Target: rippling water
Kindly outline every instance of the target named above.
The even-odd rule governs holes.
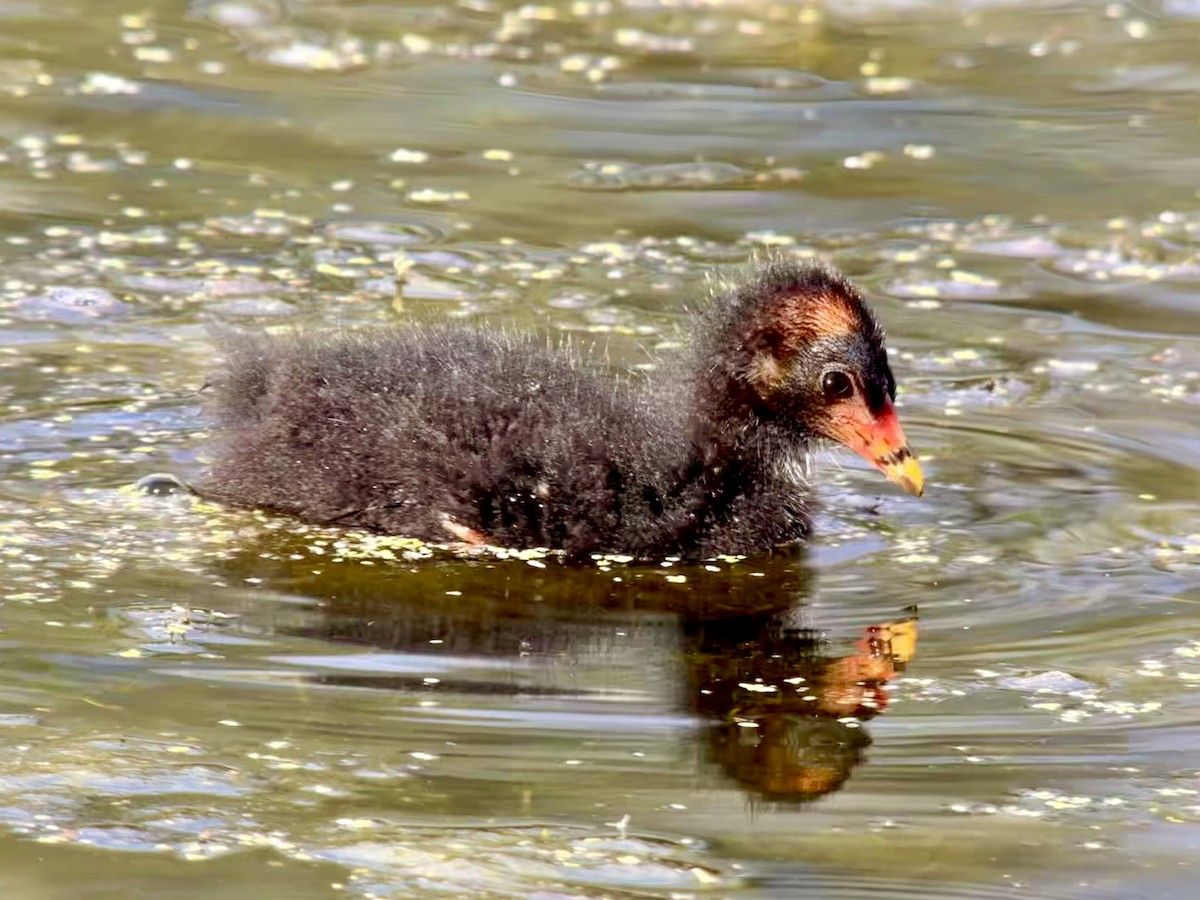
[[[1193,898],[1200,837],[1200,165],[1196,156],[1200,3],[1053,2],[577,0],[540,5],[471,0],[441,5],[279,0],[17,2],[0,5],[0,737],[0,886],[10,897],[619,897],[670,896]],[[311,327],[459,316],[576,335],[610,366],[645,368],[679,337],[686,304],[757,252],[830,259],[861,282],[887,326],[909,437],[922,453],[931,487],[917,504],[839,452],[823,457],[820,535],[806,553],[646,567],[609,559],[576,569],[536,556],[458,560],[408,543],[333,532],[129,489],[151,471],[194,477],[204,461],[197,393],[212,362],[209,326]]]

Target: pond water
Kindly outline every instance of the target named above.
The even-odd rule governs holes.
[[[1194,898],[1200,852],[1200,344],[1200,4],[1186,0],[1096,3],[1043,0],[560,0],[542,5],[490,0],[425,5],[384,0],[10,0],[0,8],[0,887],[9,898],[649,897]],[[859,280],[887,327],[907,433],[926,465],[926,497],[909,499],[840,451],[821,455],[818,535],[806,552],[638,567],[613,558],[573,568],[539,556],[473,558],[130,490],[153,471],[196,477],[206,440],[197,394],[214,362],[209,328],[350,326],[450,316],[570,335],[608,366],[649,368],[714,278],[766,251],[831,260]]]

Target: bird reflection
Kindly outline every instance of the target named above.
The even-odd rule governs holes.
[[[709,721],[709,746],[713,757],[727,774],[763,802],[794,803],[807,801],[839,789],[862,760],[870,739],[862,724],[887,709],[886,683],[900,673],[914,652],[917,632],[915,607],[902,619],[869,627],[847,655],[841,655],[813,629],[785,627],[781,614],[747,616],[734,623],[685,622],[684,628],[696,633],[690,644],[696,648],[687,668],[693,708]]]
[[[704,755],[756,801],[777,804],[803,803],[839,789],[862,761],[870,739],[863,724],[887,709],[887,684],[914,654],[917,633],[915,608],[894,621],[872,625],[852,647],[838,649],[807,619],[811,574],[798,550],[713,568],[620,566],[609,570],[547,562],[543,569],[519,561],[447,560],[368,567],[336,562],[314,571],[311,558],[299,561],[286,552],[256,550],[227,561],[233,576],[252,573],[275,589],[314,599],[319,615],[305,614],[280,627],[294,634],[406,653],[513,661],[512,676],[504,681],[460,674],[438,688],[475,694],[550,695],[601,695],[588,672],[617,673],[632,649],[641,659],[655,659],[654,674],[683,707],[702,721]],[[429,683],[419,675],[336,672],[313,675],[321,683],[428,692]]]

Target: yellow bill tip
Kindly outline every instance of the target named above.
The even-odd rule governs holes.
[[[891,481],[899,486],[909,494],[919,497],[923,495],[924,481],[923,472],[917,458],[910,454],[904,454],[904,458],[895,462],[891,462],[881,467],[884,475]]]

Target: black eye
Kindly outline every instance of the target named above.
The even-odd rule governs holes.
[[[849,398],[854,394],[854,385],[849,375],[839,370],[834,370],[825,373],[822,377],[822,391],[827,402],[832,402]]]

